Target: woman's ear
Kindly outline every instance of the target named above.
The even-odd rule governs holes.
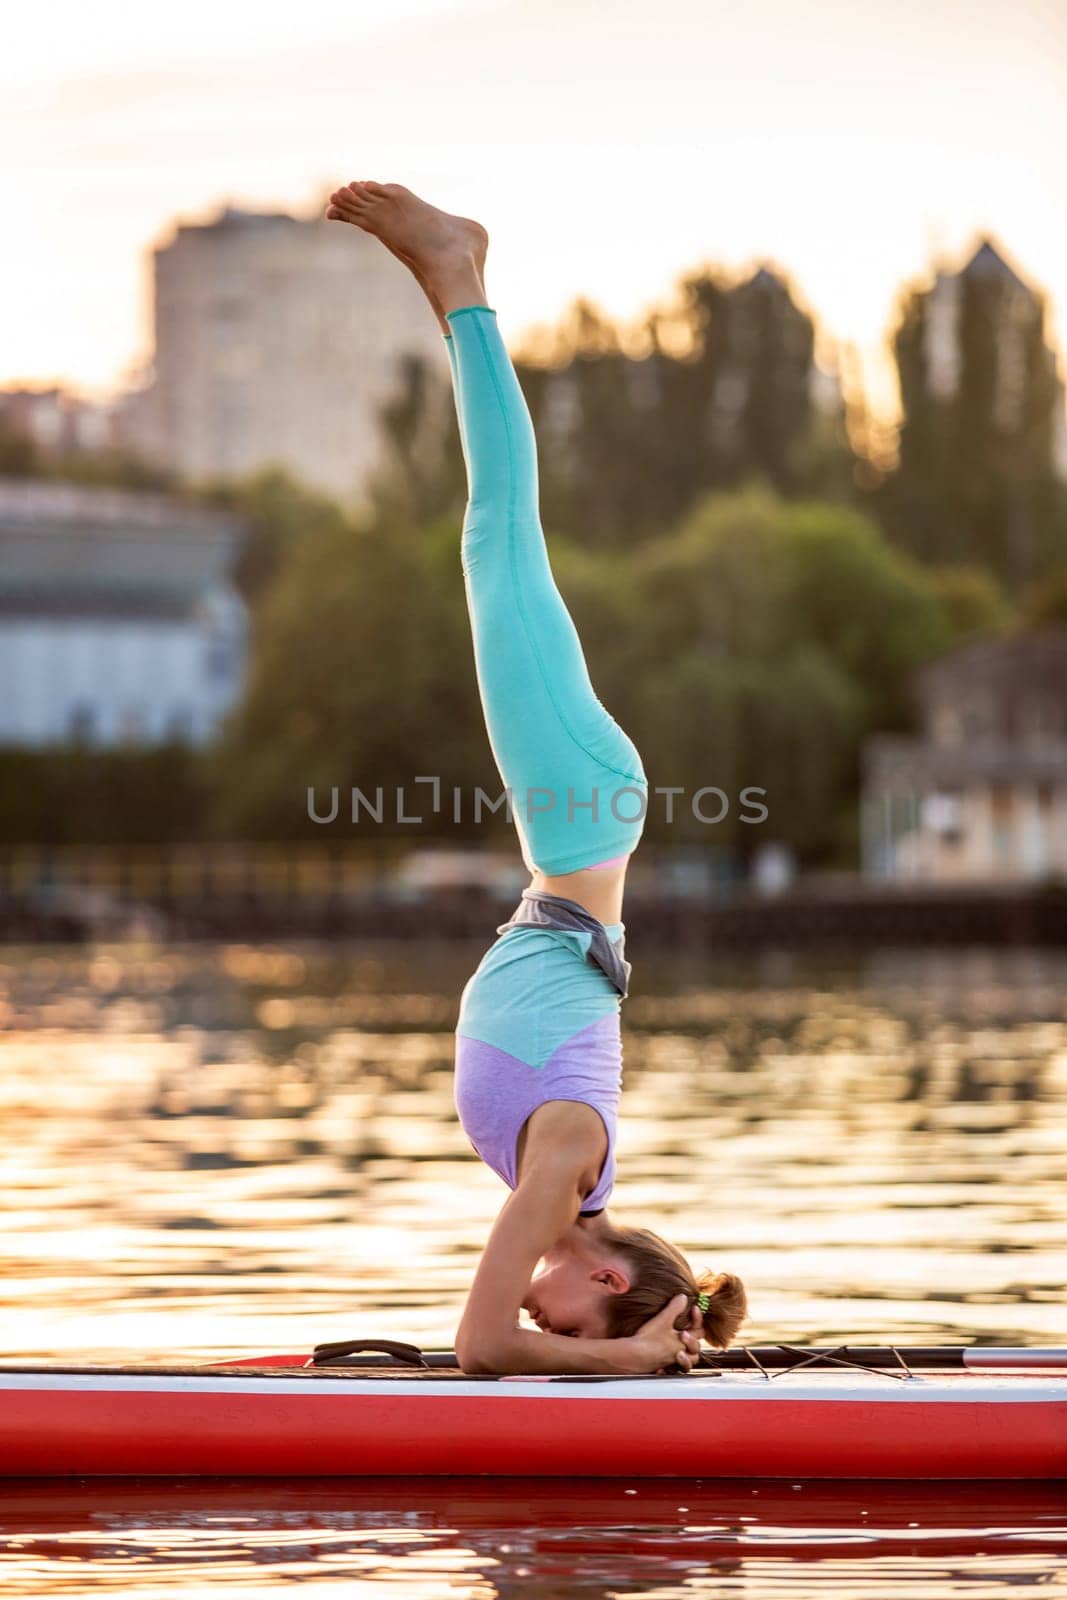
[[[619,1295],[627,1293],[631,1287],[631,1282],[625,1271],[615,1267],[606,1265],[597,1269],[591,1274],[592,1280],[606,1289],[613,1294]]]

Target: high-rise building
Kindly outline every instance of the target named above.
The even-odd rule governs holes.
[[[1018,277],[989,240],[984,240],[960,272],[939,271],[927,298],[924,338],[928,382],[931,392],[940,398],[954,398],[961,384],[962,333],[961,320],[964,310],[964,292],[967,281],[987,283],[996,293],[995,306],[995,365],[991,415],[996,426],[1003,434],[1012,434],[1022,427],[1022,410],[1026,400],[1028,347],[1030,339],[1043,340],[1044,307],[1040,297]],[[1054,371],[1056,358],[1046,346],[1044,356]]]
[[[939,269],[932,284],[912,286],[901,299],[893,343],[898,366],[902,409],[899,463],[882,501],[893,540],[919,559],[935,564],[967,563],[987,566],[1013,595],[1062,560],[1062,522],[1057,509],[1065,448],[1062,381],[1048,329],[1046,294],[1025,282],[987,238],[959,270]]]
[[[126,412],[126,436],[146,457],[171,466],[194,483],[217,477],[242,477],[271,464],[280,465],[310,485],[359,502],[382,450],[378,412],[396,387],[402,357],[421,354],[447,378],[447,354],[434,315],[410,273],[374,237],[332,221],[227,208],[208,223],[182,224],[154,254],[155,354],[151,384]]]

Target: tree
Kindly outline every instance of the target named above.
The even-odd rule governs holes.
[[[890,546],[872,522],[848,507],[785,499],[762,487],[739,494],[706,496],[674,531],[642,545],[623,562],[550,531],[549,546],[556,579],[578,626],[598,697],[635,738],[653,786],[681,786],[685,792],[673,825],[653,793],[646,836],[654,842],[700,841],[745,857],[766,837],[790,842],[806,862],[845,860],[854,829],[862,741],[873,729],[906,730],[911,718],[912,669],[996,617],[995,591],[981,574],[930,576]],[[313,786],[321,809],[337,786],[342,810],[332,832],[350,832],[349,790],[383,791],[387,825],[360,824],[379,838],[475,837],[469,816],[457,826],[446,810],[417,830],[394,821],[394,791],[422,775],[440,777],[444,793],[500,792],[479,706],[461,570],[459,522],[448,516],[422,529],[404,521],[323,525],[300,542],[257,608],[250,685],[216,762],[220,829],[260,838],[323,834],[306,816],[306,791]],[[729,810],[720,823],[701,822],[691,809],[695,791],[715,786],[725,792]],[[767,823],[745,822],[744,789],[766,790]],[[511,838],[502,817],[477,829],[478,840]]]
[[[1025,629],[1036,629],[1059,623],[1067,624],[1067,561],[1052,568],[1026,589],[1020,599],[1018,618],[1019,626]]]
[[[761,478],[781,493],[799,491],[802,445],[812,423],[811,384],[815,333],[811,319],[797,307],[784,280],[762,267],[751,278],[731,288],[705,274],[685,281],[690,324],[697,338],[693,361],[680,364],[679,374],[692,379],[686,387],[695,405],[694,456],[703,462],[703,487],[730,488]]]
[[[452,382],[438,373],[422,355],[408,354],[400,362],[400,386],[379,413],[385,448],[366,488],[371,517],[422,525],[462,510],[466,500],[467,482],[458,429]]]
[[[390,831],[411,839],[417,830],[403,824],[385,826],[395,815],[395,790],[422,775],[439,777],[445,789],[495,781],[479,710],[459,556],[460,531],[453,518],[431,527],[340,521],[309,530],[260,604],[255,620],[250,678],[245,700],[227,732],[217,757],[220,828],[255,837],[321,836],[324,830],[307,819],[307,789],[314,787],[320,810],[335,785],[341,792],[341,813],[333,832],[349,830],[349,790],[359,786],[372,801],[381,785],[386,823],[362,825],[381,839]],[[445,829],[440,819],[421,835]]]
[[[201,490],[200,500],[239,516],[246,530],[234,567],[234,579],[245,598],[256,603],[306,540],[318,533],[340,530],[345,522],[344,512],[333,499],[303,484],[282,467],[269,467],[243,480],[216,480]]]
[[[577,301],[561,329],[531,345],[531,356],[516,362],[539,438],[543,509],[548,522],[601,549],[656,536],[688,512],[700,495],[759,481],[784,494],[851,496],[855,463],[845,429],[843,406],[832,377],[814,367],[814,326],[780,277],[763,267],[738,285],[703,270],[682,281],[679,307],[651,315],[632,344],[645,346],[643,353],[625,349],[618,330],[588,301]]]
[[[581,298],[570,308],[559,326],[541,341],[539,359],[515,357],[516,370],[533,419],[537,438],[541,507],[546,526],[564,530],[591,550],[617,547],[621,537],[631,544],[642,532],[651,532],[673,516],[672,508],[662,501],[661,435],[658,421],[660,364],[655,354],[642,362],[629,358],[621,348],[618,329],[590,302]]]
[[[0,417],[0,477],[27,477],[40,475],[41,460],[39,448],[30,436],[10,426],[6,418]]]
[[[1001,631],[1010,625],[1014,615],[1012,607],[994,574],[985,568],[962,564],[924,568],[927,578],[940,604],[956,644],[961,644],[971,637],[985,636]]]
[[[716,784],[730,797],[731,814],[712,829],[686,814],[672,829],[660,825],[653,809],[649,837],[704,839],[745,856],[766,836],[789,842],[809,861],[833,859],[848,831],[858,792],[860,743],[868,731],[908,725],[910,672],[951,643],[951,628],[937,597],[915,565],[895,554],[872,523],[848,508],[786,501],[764,490],[750,490],[741,495],[706,497],[676,533],[644,547],[626,569],[627,595],[618,631],[621,646],[605,687],[626,709],[626,722],[643,754],[651,784],[682,785],[688,793]],[[745,787],[766,789],[770,818],[759,826],[741,821],[740,796]]]

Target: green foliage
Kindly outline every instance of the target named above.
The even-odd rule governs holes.
[[[387,818],[394,813],[394,789],[425,773],[463,787],[493,777],[480,719],[459,557],[459,527],[453,522],[429,528],[341,521],[309,532],[260,606],[255,622],[250,681],[246,698],[215,757],[221,790],[220,819],[223,829],[258,837],[292,837],[323,831],[307,818],[307,789],[315,787],[319,812],[328,808],[330,788],[339,786],[343,803],[338,828],[347,828],[347,793],[355,786],[369,795],[382,784]]]
[[[234,568],[235,582],[247,600],[257,599],[309,538],[321,531],[339,529],[344,523],[344,512],[333,499],[303,484],[284,469],[273,465],[244,480],[218,480],[201,489],[202,501],[240,517],[247,531]]]
[[[52,845],[73,843],[136,844],[202,837],[209,825],[210,786],[205,755],[178,744],[145,749],[132,746],[101,751],[78,746],[35,749],[0,749],[0,838],[5,843]]]
[[[555,574],[579,627],[598,694],[636,738],[653,785],[680,785],[687,794],[668,829],[663,801],[651,807],[647,837],[728,845],[743,856],[771,829],[809,860],[835,859],[852,823],[861,739],[874,728],[906,726],[910,671],[951,644],[964,613],[970,625],[986,614],[978,603],[949,605],[944,588],[890,548],[869,521],[845,507],[785,501],[763,488],[706,498],[674,533],[646,543],[623,563],[594,553],[558,534],[549,537]],[[469,793],[476,783],[495,794],[499,785],[481,722],[459,560],[460,525],[453,517],[420,529],[404,523],[324,526],[301,543],[258,610],[249,694],[215,759],[221,831],[267,838],[323,833],[306,815],[306,790],[312,785],[320,811],[337,785],[343,804],[334,831],[349,832],[348,794],[356,786],[372,799],[381,784],[387,821],[393,814],[393,790],[426,773]],[[713,828],[694,818],[688,804],[696,790],[713,784],[727,793],[730,813]],[[742,820],[745,788],[765,790],[770,817],[762,829]],[[445,816],[435,831],[446,837],[464,833]],[[985,602],[991,590],[979,577],[971,586]]]
[[[911,670],[951,643],[951,632],[935,594],[917,569],[893,553],[875,527],[848,508],[784,501],[764,489],[706,499],[675,534],[645,546],[628,565],[618,637],[626,642],[609,673],[611,695],[626,708],[625,720],[642,752],[651,782],[683,786],[689,794],[706,784],[717,784],[731,797],[731,815],[714,829],[714,839],[744,853],[766,836],[788,841],[808,860],[832,856],[847,810],[856,803],[859,743],[873,728],[905,725],[908,715],[907,687]],[[760,829],[741,820],[741,792],[749,786],[766,790],[770,816]],[[709,839],[711,830],[690,818],[659,837]],[[658,836],[653,808],[648,837]]]
[[[466,495],[466,473],[460,445],[451,378],[434,371],[422,356],[410,354],[402,358],[399,389],[381,409],[380,420],[385,446],[382,457],[366,488],[373,519],[387,522],[408,521],[420,526],[449,514],[462,516]]]
[[[41,462],[39,449],[30,437],[10,427],[4,419],[0,418],[0,477],[24,477],[41,475]]]
[[[1020,598],[1018,621],[1020,627],[1027,629],[1036,629],[1055,624],[1067,624],[1067,561],[1045,573],[1041,579],[1030,585]]]
[[[586,300],[576,300],[557,331],[551,347],[514,362],[538,436],[542,514],[546,524],[593,550],[619,549],[664,532],[709,491],[731,489],[758,478],[785,495],[850,499],[857,464],[845,432],[843,414],[818,409],[812,402],[814,328],[781,279],[764,270],[736,286],[703,272],[684,281],[679,311],[650,317],[644,332],[645,354],[624,350],[618,328]],[[374,516],[420,524],[463,511],[466,483],[449,383],[414,355],[402,363],[399,389],[381,412],[386,451],[369,487]]]
[[[851,496],[855,463],[840,416],[818,410],[812,402],[814,328],[779,277],[765,270],[736,285],[704,271],[683,281],[679,311],[651,317],[645,331],[648,353],[640,357],[623,351],[617,330],[587,302],[578,301],[556,342],[550,365],[516,362],[540,442],[541,500],[546,523],[571,533],[589,548],[607,549],[653,537],[676,523],[703,495],[761,481],[784,495]]]
[[[838,860],[853,824],[861,740],[876,727],[906,726],[911,669],[951,645],[960,625],[991,615],[989,581],[973,574],[969,599],[957,574],[931,582],[854,510],[752,490],[708,497],[673,531],[617,561],[557,534],[548,538],[557,580],[577,622],[599,696],[637,740],[652,784],[686,790],[668,827],[663,800],[652,800],[647,838],[725,846],[741,858],[766,836],[789,841],[806,861]],[[50,842],[97,839],[353,837],[348,795],[357,787],[374,803],[381,785],[386,821],[358,825],[373,837],[511,839],[503,816],[479,827],[450,819],[450,791],[500,790],[479,706],[459,552],[461,527],[455,515],[427,524],[348,519],[335,509],[299,533],[299,502],[288,485],[264,481],[247,490],[241,506],[257,505],[279,537],[277,576],[254,592],[251,676],[244,700],[215,751],[11,753],[0,769],[0,822],[7,837]],[[693,817],[691,796],[710,785],[725,791],[729,813],[713,826]],[[307,818],[309,786],[322,813],[338,787],[341,814],[327,827]],[[441,817],[429,818],[429,788],[413,786],[420,775],[441,777],[445,803]],[[417,829],[394,820],[397,787],[428,821]],[[766,824],[745,822],[758,798],[770,809]],[[701,802],[713,816],[719,803],[712,794]]]
[[[174,491],[179,487],[176,475],[164,468],[151,465],[124,450],[76,451],[56,454],[43,449],[31,436],[21,433],[0,416],[0,477],[32,477],[135,490]]]
[[[580,629],[598,694],[636,738],[653,783],[723,789],[730,798],[730,815],[715,829],[714,842],[745,852],[761,835],[741,818],[743,788],[767,789],[776,834],[810,856],[830,853],[855,789],[858,743],[872,727],[899,724],[907,714],[906,686],[911,668],[946,646],[951,636],[938,597],[861,516],[844,508],[786,501],[759,488],[737,496],[711,496],[673,535],[647,543],[625,563],[611,561],[556,535],[550,539],[554,571]],[[459,557],[460,524],[447,517],[423,530],[402,524],[339,524],[308,536],[258,610],[249,693],[217,756],[222,831],[288,838],[323,831],[305,815],[308,786],[323,812],[336,785],[343,801],[334,830],[349,830],[349,790],[384,791],[386,819],[393,815],[393,791],[421,774],[440,776],[446,788],[498,790],[478,703]],[[661,806],[652,806],[648,837],[709,839],[709,829],[689,813],[667,829]]]
[[[40,460],[35,474],[81,484],[138,491],[182,493],[182,486],[177,474],[165,467],[149,463],[124,450],[108,450],[97,452],[79,451],[63,455],[43,463],[45,470],[40,472]]]
[[[874,524],[852,509],[801,503],[782,512],[788,544],[789,611],[805,640],[811,640],[863,690],[870,726],[896,726],[908,713],[909,676],[914,666],[947,648],[953,642],[950,627],[922,569],[893,551]]]
[[[929,567],[924,569],[928,581],[939,602],[955,643],[962,644],[972,637],[987,636],[1001,631],[1010,625],[1014,615],[1011,605],[995,575],[986,568],[963,564]]]
[[[904,303],[895,342],[904,408],[900,468],[868,495],[840,413],[813,405],[814,326],[781,278],[763,270],[739,285],[704,271],[683,281],[677,312],[649,317],[641,356],[591,303],[575,302],[550,353],[515,362],[537,431],[543,518],[557,581],[576,620],[599,696],[641,748],[651,784],[685,789],[672,827],[654,798],[646,838],[723,846],[742,858],[766,837],[791,843],[806,863],[854,860],[860,749],[870,732],[910,727],[912,670],[956,644],[1006,629],[1067,620],[1067,493],[1049,470],[1054,396],[1041,318],[1000,275],[972,274],[961,287],[959,390],[951,399],[933,391],[928,363],[929,299],[915,292]],[[450,820],[449,791],[500,790],[480,711],[459,553],[467,482],[449,381],[412,356],[382,414],[385,449],[358,517],[277,468],[193,491],[166,473],[120,457],[45,459],[31,441],[0,431],[0,472],[168,490],[240,515],[249,529],[235,576],[253,614],[248,690],[215,751],[9,752],[0,756],[0,837],[47,842],[222,837],[273,839],[352,835],[348,791],[383,792],[386,825],[361,824],[379,838],[474,838],[472,825]],[[1021,386],[1012,419],[996,404],[998,336],[1009,310],[1019,335]],[[441,817],[416,829],[394,821],[396,788],[426,816],[430,791],[412,786],[419,775],[440,776],[446,802]],[[712,784],[729,796],[729,815],[713,827],[693,817],[687,799]],[[338,787],[341,815],[329,829],[308,820],[307,791],[325,808]],[[743,790],[766,790],[767,823],[745,823]],[[476,830],[479,842],[513,840],[502,816]]]

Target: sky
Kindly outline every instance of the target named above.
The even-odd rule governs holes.
[[[186,1],[166,8],[120,0],[38,0],[8,17],[0,66],[0,196],[6,221],[0,304],[0,384],[62,382],[91,395],[119,388],[151,353],[148,253],[182,220],[205,220],[224,203],[310,214],[334,184],[357,176],[402,182],[439,205],[483,221],[491,236],[486,288],[509,344],[557,320],[579,294],[625,324],[673,298],[680,275],[708,264],[738,274],[763,261],[785,273],[799,302],[816,317],[824,353],[831,340],[855,345],[874,409],[890,419],[897,403],[887,343],[901,286],[927,279],[935,259],[955,268],[988,233],[1024,279],[1050,296],[1050,335],[1067,373],[1067,0],[416,0]]]

